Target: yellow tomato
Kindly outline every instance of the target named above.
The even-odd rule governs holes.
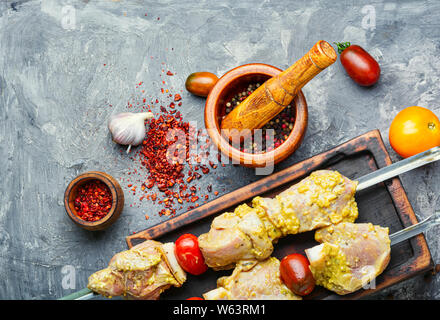
[[[428,109],[416,106],[410,106],[399,112],[392,122],[389,131],[389,140],[392,147],[400,156],[406,158],[440,145],[440,121],[434,113]]]

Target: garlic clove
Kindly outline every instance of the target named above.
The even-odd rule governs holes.
[[[136,146],[142,143],[145,137],[146,132],[145,125],[145,120],[150,119],[154,116],[151,112],[135,113],[126,112],[113,115],[110,118],[108,124],[109,131],[111,132],[113,141],[116,143],[129,146],[127,153],[129,152],[132,146]]]

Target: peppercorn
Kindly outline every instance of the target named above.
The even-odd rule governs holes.
[[[256,154],[270,151],[280,146],[288,137],[293,128],[293,124],[295,120],[295,109],[290,104],[278,115],[264,126],[262,128],[262,141],[254,141],[256,140],[254,136],[248,141],[241,143],[240,148],[242,152],[252,153]],[[257,83],[255,84],[250,84],[246,91],[239,92],[229,101],[225,105],[225,116],[230,112],[261,85]],[[273,143],[269,143],[267,140],[269,141],[268,130],[274,129],[274,134]]]

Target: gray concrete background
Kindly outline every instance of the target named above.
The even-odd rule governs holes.
[[[106,265],[113,254],[126,248],[124,236],[167,219],[157,216],[158,207],[145,200],[140,208],[126,206],[120,220],[106,231],[93,233],[78,228],[67,218],[63,205],[63,193],[70,180],[80,173],[91,170],[103,170],[117,177],[125,178],[132,161],[121,155],[109,136],[106,125],[109,114],[126,110],[127,101],[140,94],[135,85],[143,80],[146,97],[160,97],[162,67],[177,73],[174,77],[163,78],[175,92],[184,88],[185,77],[191,72],[205,70],[221,75],[233,67],[249,62],[260,62],[286,68],[303,55],[317,40],[348,41],[361,45],[377,58],[382,68],[380,84],[368,89],[359,87],[347,77],[339,61],[307,85],[303,90],[309,105],[310,122],[305,140],[297,152],[277,167],[276,171],[373,129],[380,129],[393,160],[399,159],[388,144],[388,127],[399,110],[412,105],[428,107],[440,116],[440,62],[439,58],[440,34],[440,2],[434,0],[414,1],[230,1],[226,0],[208,1],[88,1],[0,1],[0,299],[55,299],[75,290],[62,288],[63,266],[70,265],[76,270],[76,289],[84,287],[90,274]],[[440,207],[440,164],[436,163],[403,175],[401,179],[419,219],[426,217]],[[438,276],[427,280],[421,276],[379,293],[375,298],[440,299],[440,281]],[[222,194],[259,179],[252,170],[227,165],[200,180],[202,185],[212,184]],[[202,125],[204,101],[183,91],[182,111],[186,120],[195,120]],[[427,232],[427,238],[435,263],[440,262],[440,228]],[[375,11],[375,28],[369,28],[365,16],[372,7]],[[126,191],[127,205],[138,199]],[[148,211],[151,219],[143,218]]]

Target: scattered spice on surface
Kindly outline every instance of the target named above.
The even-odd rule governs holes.
[[[83,220],[92,222],[100,220],[108,214],[112,206],[112,195],[110,190],[108,186],[102,182],[98,180],[92,180],[79,187],[77,194],[74,201],[74,205],[77,215]]]
[[[142,96],[133,98],[137,101],[127,103],[128,108],[136,108],[153,113],[154,117],[146,121],[146,130],[145,139],[138,148],[132,149],[130,156],[135,166],[130,169],[125,179],[126,185],[134,195],[140,192],[138,207],[141,207],[143,201],[151,201],[163,207],[158,212],[159,216],[173,217],[180,210],[190,210],[199,206],[198,202],[207,199],[204,195],[196,195],[198,180],[218,166],[211,161],[209,152],[212,143],[205,129],[198,129],[189,123],[184,121],[182,114],[179,109],[182,105],[182,96],[178,93],[169,93],[160,99]],[[163,68],[162,72],[168,76],[170,72]],[[135,87],[141,89],[143,83],[141,82]],[[168,89],[160,88],[162,93],[168,92]],[[185,204],[189,205],[185,209]]]

